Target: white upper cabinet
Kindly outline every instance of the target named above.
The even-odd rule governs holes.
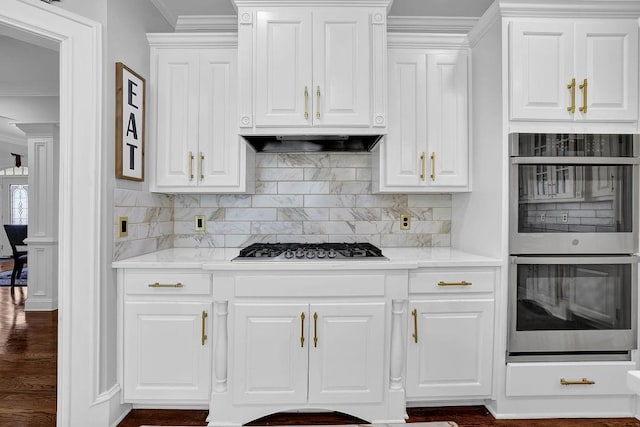
[[[241,84],[239,93],[241,134],[294,134],[302,131],[323,134],[342,132],[364,134],[384,134],[386,127],[386,90],[385,86],[386,68],[386,7],[379,7],[385,1],[371,1],[372,5],[364,5],[361,1],[357,7],[349,7],[350,1],[345,1],[343,6],[322,7],[322,2],[313,1],[301,2],[302,6],[290,7],[273,6],[255,7],[255,2],[236,1],[238,8],[239,32],[239,73]]]
[[[237,50],[234,46],[236,37],[225,35],[190,36],[188,41],[183,35],[149,35],[151,50],[151,139],[154,143],[149,145],[151,164],[151,191],[178,192],[239,193],[252,191],[252,184],[246,175],[253,170],[253,153],[238,136],[237,115]]]
[[[574,121],[587,122],[632,122],[638,120],[638,22],[632,19],[588,20],[548,19],[544,21],[514,21],[510,23],[509,55],[510,59],[510,120]]]
[[[437,49],[427,48],[420,49],[390,48],[388,55],[389,118],[388,133],[374,155],[374,167],[379,167],[379,182],[374,181],[374,191],[404,193],[455,191],[469,191],[469,181],[468,68],[468,48]]]

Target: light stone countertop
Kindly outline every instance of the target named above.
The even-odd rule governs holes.
[[[327,261],[249,261],[231,262],[230,260],[238,255],[240,248],[172,248],[113,262],[111,267],[116,268],[188,269],[221,270],[289,270],[293,271],[302,270],[369,270],[392,269],[413,269],[423,267],[489,267],[502,265],[502,260],[468,253],[453,248],[446,247],[442,248],[382,248],[382,252],[389,260]]]

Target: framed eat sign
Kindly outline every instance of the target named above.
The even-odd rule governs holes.
[[[123,64],[118,62],[116,66],[116,177],[136,181],[144,181],[144,163],[145,121],[145,79]]]

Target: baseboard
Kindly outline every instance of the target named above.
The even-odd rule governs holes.
[[[127,404],[121,404],[121,388],[119,384],[115,384],[112,388],[98,396],[95,403],[98,404],[105,405],[108,412],[108,425],[112,427],[116,427],[127,415],[132,410],[131,405]]]
[[[36,297],[29,296],[25,303],[25,312],[30,311],[53,311],[58,309],[58,302],[51,299],[39,299]]]

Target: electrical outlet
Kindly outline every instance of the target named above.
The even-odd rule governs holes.
[[[568,213],[562,213],[561,216],[561,222],[563,223],[567,223],[568,221]]]
[[[194,227],[195,231],[205,231],[206,229],[206,222],[205,215],[195,215],[195,225]]]
[[[126,216],[120,216],[118,219],[118,236],[121,237],[127,237],[128,235],[128,217]]]
[[[409,230],[411,226],[411,215],[407,213],[403,214],[401,214],[400,219],[400,229],[403,230]]]
[[[542,213],[538,215],[538,222],[545,222],[546,218],[546,214],[544,213]]]

